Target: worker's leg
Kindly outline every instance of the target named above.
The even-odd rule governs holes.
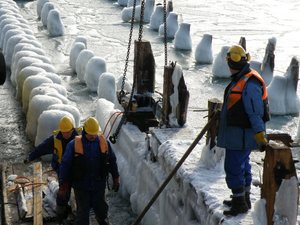
[[[105,199],[105,190],[98,190],[94,192],[93,193],[92,206],[94,210],[96,216],[97,222],[98,220],[99,225],[104,225],[108,224],[107,220],[108,206]]]
[[[75,196],[76,202],[77,211],[76,212],[76,225],[89,225],[89,221],[90,203],[90,193],[88,192],[76,189],[74,189]]]

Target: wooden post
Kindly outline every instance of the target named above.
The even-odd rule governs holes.
[[[261,197],[266,199],[266,209],[267,219],[268,225],[273,225],[273,220],[275,197],[280,185],[282,179],[288,179],[294,176],[297,178],[297,176],[290,148],[285,145],[282,141],[278,140],[284,136],[285,139],[286,137],[285,135],[279,134],[278,138],[276,142],[274,141],[270,142],[266,149],[266,153],[264,161],[263,183],[261,191]],[[278,177],[279,173],[275,172],[280,170],[285,172],[282,177]],[[276,140],[276,134],[272,134],[272,140]]]
[[[175,66],[176,65],[172,62],[169,66],[165,66],[164,69],[164,73],[163,94],[163,122],[165,125],[169,125],[169,115],[172,111],[172,109],[170,103],[170,97],[174,92],[174,87],[172,79],[173,74]],[[176,108],[176,118],[179,126],[183,126],[186,122],[188,104],[189,100],[189,92],[187,89],[184,79],[183,75],[182,75],[179,81],[178,87],[178,99],[179,103]]]
[[[33,187],[34,209],[34,225],[43,225],[43,221],[42,204],[42,164],[39,162],[38,162],[34,164],[33,179],[34,184],[37,184]]]
[[[148,92],[153,93],[154,93],[155,83],[155,62],[150,43],[149,41],[135,41],[134,62],[134,73],[135,89],[137,94],[144,94]]]
[[[213,125],[212,126],[207,132],[206,144],[207,146],[210,141],[210,149],[211,149],[216,145],[215,140],[215,139],[217,135],[217,128],[218,120],[215,120]],[[222,104],[223,103],[219,100],[215,98],[208,100],[208,120],[210,120],[213,116],[216,111],[217,110],[221,110]]]
[[[189,99],[190,95],[185,83],[183,75],[182,76],[179,82],[178,89],[179,104],[176,110],[176,117],[179,125],[182,126],[186,123],[187,113]]]
[[[5,172],[6,168],[6,164],[4,163],[0,165],[1,175],[1,183],[2,191],[3,201],[2,210],[1,214],[2,214],[4,218],[1,218],[2,220],[3,225],[8,225],[8,219],[9,217],[7,204],[5,203],[8,203],[8,199],[6,185],[6,176]]]
[[[240,44],[244,49],[246,52],[246,41],[245,37],[241,37],[239,42],[239,46]]]
[[[170,95],[173,93],[173,89],[174,87],[172,81],[172,76],[174,69],[174,64],[172,64],[164,67],[164,72],[163,91],[163,110],[162,108],[163,114],[162,119],[164,124],[167,125],[169,125],[169,117],[168,117],[171,112],[171,107],[169,99]]]

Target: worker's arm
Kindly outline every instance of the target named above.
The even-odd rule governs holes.
[[[252,79],[247,82],[247,84],[243,93],[243,101],[244,107],[249,119],[251,126],[255,133],[259,133],[260,132],[265,131],[265,123],[262,118],[264,113],[264,108],[262,98],[262,87],[260,83],[257,79]]]
[[[32,161],[44,155],[49,154],[53,154],[54,148],[54,139],[53,135],[46,139],[39,145],[34,149],[34,151],[29,154],[28,160],[31,161]]]

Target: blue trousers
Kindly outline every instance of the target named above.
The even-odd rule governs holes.
[[[76,225],[89,225],[89,219],[90,211],[92,208],[96,216],[96,218],[99,224],[101,224],[101,221],[105,220],[107,218],[108,206],[105,199],[105,190],[88,191],[82,190],[74,189],[75,196],[77,208],[76,223]]]
[[[226,149],[225,160],[224,167],[226,175],[226,182],[229,189],[237,189],[243,187],[251,187],[252,177],[250,161],[250,156],[251,150],[240,150]]]

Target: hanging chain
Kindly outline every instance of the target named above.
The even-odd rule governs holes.
[[[109,137],[110,142],[114,144],[115,144],[122,126],[126,121],[127,116],[130,109],[132,105],[132,102],[136,80],[135,77],[134,79],[128,105],[125,109],[125,111],[122,116],[117,128],[113,135]],[[133,10],[132,17],[130,34],[128,46],[128,50],[126,60],[123,78],[122,83],[122,88],[120,93],[119,94],[119,103],[121,99],[125,94],[124,90],[124,87],[126,76],[126,71],[127,71],[129,55],[132,37],[134,19],[136,0],[134,0]],[[141,13],[140,18],[139,33],[138,40],[140,43],[142,39],[143,29],[143,21],[145,4],[145,0],[141,0]],[[137,56],[135,57],[139,58],[139,54],[140,52],[137,48]]]
[[[141,0],[141,12],[140,17],[139,32],[138,40],[140,43],[142,39],[143,29],[144,15],[145,5],[145,0]]]
[[[164,0],[164,47],[165,61],[165,65],[166,67],[168,62],[167,61],[167,9],[166,0]]]
[[[138,0],[134,0],[133,5],[133,7],[131,19],[131,25],[130,29],[129,38],[128,44],[126,57],[125,62],[125,66],[123,74],[122,82],[121,86],[121,90],[118,95],[118,100],[120,104],[122,99],[125,95],[124,87],[125,85],[126,75],[128,67],[130,53],[132,38],[133,31],[134,25],[135,12],[136,6],[136,1]]]

